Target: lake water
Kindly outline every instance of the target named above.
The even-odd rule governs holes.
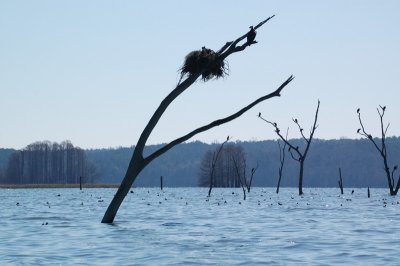
[[[371,189],[371,198],[367,198],[367,189],[356,189],[352,195],[350,189],[345,189],[345,194],[341,197],[339,189],[304,189],[305,195],[299,198],[296,188],[281,188],[281,192],[277,195],[274,188],[253,188],[244,202],[241,189],[214,189],[211,198],[207,199],[207,188],[165,188],[163,193],[157,188],[134,188],[124,201],[113,225],[100,224],[102,217],[116,189],[19,189],[0,189],[0,265],[38,264],[81,265],[261,265],[337,264],[358,265],[400,265],[400,198],[388,196],[388,189]]]

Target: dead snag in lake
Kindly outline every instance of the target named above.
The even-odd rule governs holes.
[[[280,165],[278,171],[278,176],[279,174],[278,181],[276,191],[277,195],[279,192],[281,181],[281,179],[283,174],[283,170],[285,159],[285,153],[286,147],[287,145],[285,141],[283,147],[281,146],[280,141],[281,140],[277,140],[277,141],[279,148],[279,157]],[[287,141],[288,130],[287,128],[286,139]]]
[[[370,190],[369,185],[367,191],[368,198],[370,198]]]
[[[312,128],[310,130],[310,134],[308,138],[304,135],[304,130],[299,123],[298,119],[292,119],[294,123],[298,126],[299,131],[305,143],[305,147],[303,151],[301,151],[299,146],[293,144],[284,137],[281,133],[281,131],[278,126],[276,122],[271,122],[262,117],[260,112],[258,117],[264,121],[272,125],[275,129],[276,134],[278,135],[280,139],[288,145],[288,150],[291,155],[292,159],[298,162],[300,166],[299,169],[299,195],[304,194],[302,189],[303,183],[304,163],[309,151],[310,146],[316,129],[318,128],[317,122],[319,109],[320,105],[320,101],[318,99],[318,103]]]
[[[212,196],[211,195],[211,192],[214,185],[214,178],[215,170],[217,163],[219,157],[222,150],[224,146],[229,140],[229,135],[226,140],[222,143],[217,151],[218,152],[214,152],[213,155],[212,163],[210,171],[210,177],[209,186],[208,197]]]
[[[163,191],[163,176],[160,176],[160,190]]]
[[[251,174],[249,180],[250,181],[246,183],[246,188],[247,186],[248,193],[250,193],[250,191],[252,183],[253,178],[255,173],[258,168],[259,164],[258,166],[258,162],[256,166],[256,167],[251,169]],[[247,178],[246,179],[247,181]]]
[[[243,191],[244,198],[242,199],[246,200],[246,190],[247,188],[247,193],[250,193],[252,182],[254,175],[258,168],[258,162],[256,167],[251,169],[250,176],[250,178],[247,178],[247,171],[246,160],[244,157],[242,163],[237,162],[237,161],[234,156],[232,156],[232,160],[234,165],[237,178],[238,179],[240,184]],[[240,168],[242,168],[242,172],[241,173]]]
[[[232,155],[232,160],[234,164],[236,172],[237,177],[241,186],[243,193],[243,200],[246,200],[246,191],[245,187],[244,182],[242,179],[237,163],[233,156]]]
[[[386,143],[386,136],[390,123],[384,125],[383,117],[385,116],[386,106],[380,106],[377,109],[378,115],[379,113],[380,123],[381,139],[378,138],[374,139],[372,135],[366,132],[365,128],[362,122],[360,108],[357,109],[357,112],[361,128],[357,129],[357,133],[361,135],[370,141],[379,153],[383,161],[384,169],[386,176],[390,192],[389,194],[393,196],[397,194],[400,186],[400,175],[397,179],[397,183],[395,188],[394,174],[398,167],[396,164],[391,171],[388,162],[388,157]]]
[[[103,223],[112,223],[117,213],[120,206],[136,178],[140,173],[149,163],[175,146],[189,139],[198,134],[231,121],[239,117],[256,105],[268,99],[275,97],[279,97],[283,88],[289,84],[295,77],[291,76],[274,91],[255,100],[246,106],[229,116],[213,121],[206,125],[200,127],[166,144],[159,149],[149,155],[145,156],[143,152],[147,141],[155,127],[170,104],[180,95],[201,77],[205,81],[223,76],[225,72],[225,60],[232,54],[242,51],[251,46],[246,40],[247,32],[235,40],[228,42],[215,52],[211,51],[204,51],[210,56],[198,56],[198,52],[194,57],[187,57],[188,60],[195,60],[189,64],[199,67],[181,69],[181,79],[176,87],[162,101],[152,116],[142,132],[136,145],[127,170],[118,190],[114,196],[105,213],[102,220]],[[258,24],[254,27],[255,31],[275,16],[271,16]],[[251,44],[256,44],[253,40]],[[203,61],[207,61],[206,65]],[[186,65],[186,59],[184,65]]]
[[[339,178],[338,182],[340,190],[341,190],[341,194],[343,195],[343,182],[342,177],[341,168],[339,168]]]

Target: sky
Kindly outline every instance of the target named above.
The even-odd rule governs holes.
[[[355,133],[359,126],[356,109],[360,108],[366,130],[379,137],[379,118],[376,108],[380,105],[387,106],[384,122],[390,122],[388,136],[400,136],[399,104],[400,54],[400,1],[347,1],[177,1],[22,1],[0,1],[0,147],[21,149],[33,142],[46,140],[58,142],[69,139],[74,145],[84,148],[105,148],[135,145],[144,127],[164,97],[175,88],[179,78],[179,70],[186,54],[203,46],[217,50],[224,44],[246,33],[250,27],[272,15],[277,15],[257,31],[257,44],[228,58],[230,72],[227,78],[205,82],[198,81],[171,104],[148,140],[148,144],[166,143],[214,120],[230,115],[259,97],[273,91],[292,74],[296,77],[282,92],[282,96],[265,101],[234,121],[195,136],[191,141],[222,142],[229,136],[234,140],[250,141],[276,139],[274,129],[257,117],[259,111],[266,119],[277,122],[281,129],[289,128],[289,138],[301,137],[291,119],[296,117],[305,129],[311,129],[318,99],[321,103],[315,139],[361,138]]]

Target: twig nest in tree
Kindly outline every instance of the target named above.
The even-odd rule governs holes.
[[[209,80],[213,78],[219,78],[223,77],[228,74],[228,68],[227,63],[223,60],[221,60],[218,56],[213,50],[204,47],[200,50],[196,50],[189,53],[186,57],[183,65],[180,70],[181,72],[181,76],[201,73],[203,71],[202,75],[202,79],[205,81]]]

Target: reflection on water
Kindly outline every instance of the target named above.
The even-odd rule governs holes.
[[[398,254],[400,247],[399,233],[400,225],[400,198],[388,196],[387,189],[371,189],[372,197],[367,199],[367,189],[356,189],[352,196],[349,190],[341,197],[338,189],[306,189],[304,197],[298,197],[296,189],[283,188],[278,196],[273,188],[254,188],[244,202],[240,189],[214,189],[210,200],[206,197],[208,189],[196,188],[165,188],[163,192],[156,188],[138,188],[129,193],[121,208],[113,225],[100,224],[101,219],[116,189],[21,189],[0,189],[0,264],[59,264],[120,265],[211,264],[236,265],[277,264],[370,264],[398,265],[400,261]]]

